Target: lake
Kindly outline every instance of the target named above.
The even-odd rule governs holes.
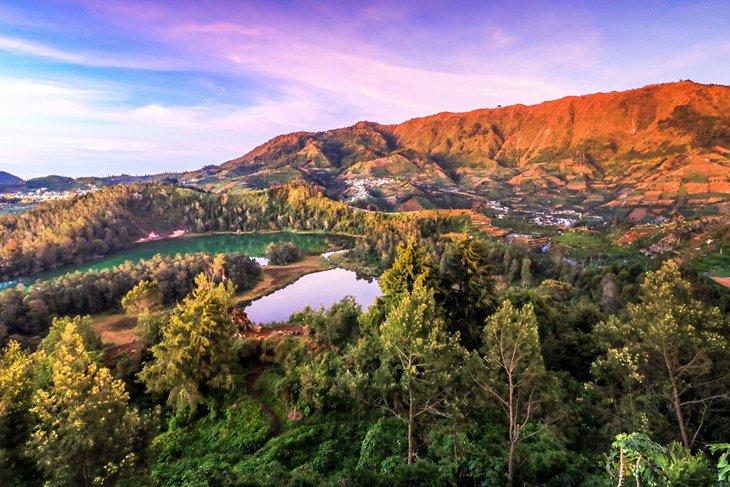
[[[370,281],[358,278],[355,272],[338,268],[305,275],[293,283],[273,293],[253,301],[244,311],[254,323],[263,324],[285,321],[294,313],[302,310],[307,306],[318,309],[322,304],[326,308],[348,295],[353,297],[364,309],[371,305],[382,293],[377,280],[373,279]]]
[[[279,232],[275,233],[227,234],[219,234],[161,240],[137,244],[132,247],[112,253],[102,258],[80,264],[67,265],[18,280],[0,283],[0,290],[21,283],[28,284],[37,280],[51,280],[71,272],[97,271],[112,268],[128,261],[137,261],[151,258],[157,254],[168,256],[196,253],[214,254],[223,253],[242,253],[254,258],[264,257],[269,243],[280,243],[291,242],[308,252],[319,253],[347,243],[351,239],[336,235]]]

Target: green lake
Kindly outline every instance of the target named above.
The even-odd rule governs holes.
[[[79,264],[68,265],[13,281],[0,283],[0,290],[20,282],[27,283],[39,280],[52,280],[65,274],[78,271],[83,272],[109,269],[128,261],[137,261],[151,258],[157,254],[168,256],[179,254],[204,253],[208,254],[229,253],[244,253],[253,258],[265,256],[268,243],[283,243],[290,242],[311,253],[321,253],[352,241],[347,237],[336,235],[278,232],[276,233],[226,234],[218,234],[160,240],[137,244],[127,249],[115,252],[99,259]]]

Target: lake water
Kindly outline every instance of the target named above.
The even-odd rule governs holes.
[[[273,293],[253,301],[245,310],[248,316],[254,323],[263,324],[285,321],[294,313],[302,310],[307,306],[318,308],[322,305],[327,308],[348,295],[353,297],[364,309],[371,305],[382,293],[377,280],[368,281],[357,277],[355,272],[339,268],[313,273],[302,277],[293,283]]]
[[[179,254],[204,253],[208,254],[229,253],[243,253],[257,259],[265,256],[267,245],[272,242],[277,243],[291,242],[308,252],[322,252],[347,242],[347,238],[333,235],[280,232],[276,233],[228,234],[220,234],[161,240],[138,244],[131,247],[108,255],[100,259],[84,263],[64,266],[15,281],[0,283],[0,290],[21,283],[28,284],[37,280],[51,280],[71,272],[110,269],[128,261],[137,261],[151,258],[157,254],[168,256]],[[266,262],[258,259],[262,263]]]

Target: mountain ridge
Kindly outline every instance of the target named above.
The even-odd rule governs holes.
[[[649,85],[631,90],[568,96],[536,104],[477,109],[469,112],[445,112],[387,125],[363,120],[351,126],[318,132],[297,132],[276,136],[245,154],[206,171],[185,174],[188,178],[216,191],[228,191],[240,187],[266,187],[300,179],[320,186],[331,195],[358,205],[372,204],[389,210],[414,197],[427,198],[437,206],[477,206],[485,201],[505,201],[516,206],[564,208],[613,212],[622,207],[650,207],[649,216],[669,213],[680,207],[695,207],[726,204],[730,191],[730,86],[682,81]],[[404,173],[392,162],[397,159]],[[423,170],[417,175],[414,166]]]
[[[0,171],[0,192],[9,191],[25,185],[25,181],[18,177],[5,171]]]

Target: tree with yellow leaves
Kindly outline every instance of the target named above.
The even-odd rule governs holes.
[[[39,467],[45,473],[46,485],[111,485],[130,474],[135,462],[134,442],[141,423],[138,412],[128,409],[129,396],[122,381],[114,379],[108,369],[97,365],[87,352],[75,322],[69,320],[62,333],[52,366],[51,383],[49,390],[38,390],[33,400],[34,406],[31,410],[37,417],[37,425],[31,436],[29,445]]]
[[[0,354],[0,485],[22,485],[34,475],[32,460],[23,453],[23,446],[30,433],[30,424],[27,413],[30,407],[33,389],[33,373],[35,362],[33,355],[22,349],[18,343],[11,340]]]

